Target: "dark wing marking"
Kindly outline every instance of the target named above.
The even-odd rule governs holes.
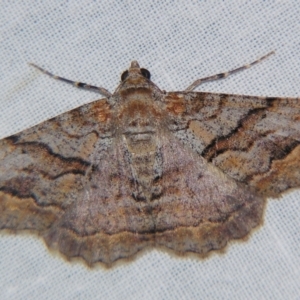
[[[239,181],[250,185],[256,188],[258,192],[267,196],[276,196],[287,189],[300,186],[300,131],[300,98],[273,98],[193,92],[184,93],[180,92],[166,94],[165,100],[166,106],[172,116],[169,122],[169,127],[181,141],[189,145],[207,160],[219,168],[226,174]]]

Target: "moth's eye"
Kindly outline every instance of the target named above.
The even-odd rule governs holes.
[[[129,74],[128,70],[127,70],[123,72],[121,76],[121,81],[123,81],[127,78]]]
[[[144,77],[148,79],[150,79],[151,75],[149,71],[146,69],[141,68],[141,72]]]

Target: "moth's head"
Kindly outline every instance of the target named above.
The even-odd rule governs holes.
[[[121,76],[121,80],[122,82],[131,78],[133,79],[136,78],[141,77],[150,80],[151,75],[149,71],[147,69],[141,68],[140,67],[137,61],[132,61],[130,66],[128,70],[124,71]]]

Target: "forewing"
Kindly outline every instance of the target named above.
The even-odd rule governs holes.
[[[79,190],[83,188],[83,178],[91,166],[91,156],[93,155],[94,147],[100,137],[110,136],[110,109],[106,100],[100,100],[68,112],[17,134],[0,141],[0,228],[4,228],[16,230],[21,229],[30,229],[42,232],[48,228],[63,214],[65,209],[76,199]]]
[[[252,186],[261,194],[267,196],[276,196],[287,189],[300,186],[300,98],[273,98],[193,92],[175,92],[166,94],[165,100],[166,106],[170,116],[169,127],[180,140],[190,147],[200,155],[234,179]]]

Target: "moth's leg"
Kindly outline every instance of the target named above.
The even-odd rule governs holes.
[[[249,68],[254,65],[260,62],[276,52],[273,51],[249,64],[247,64],[243,66],[229,71],[200,79],[197,80],[190,85],[185,91],[191,91],[193,90],[201,84],[208,81],[212,81],[225,78],[237,72],[242,71]]]
[[[73,81],[59,76],[55,75],[40,67],[32,63],[30,63],[28,64],[36,68],[45,74],[57,80],[58,80],[71,84],[76,87],[93,91],[101,94],[106,97],[109,97],[113,95],[109,92],[109,91],[104,88],[95,86],[80,82]]]

